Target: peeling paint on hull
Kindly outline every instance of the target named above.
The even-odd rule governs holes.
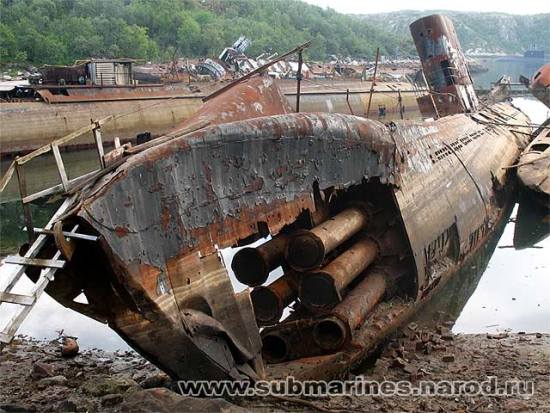
[[[181,378],[253,378],[262,375],[259,338],[247,292],[235,296],[218,250],[257,234],[264,225],[274,235],[300,217],[304,210],[316,210],[312,188],[316,181],[321,188],[336,187],[346,189],[373,179],[392,189],[414,258],[415,267],[411,275],[415,293],[408,298],[380,304],[367,325],[354,336],[364,338],[357,358],[399,323],[447,277],[451,276],[490,234],[502,211],[501,192],[509,177],[500,168],[515,161],[525,141],[502,127],[479,124],[473,116],[456,115],[433,122],[399,122],[389,125],[348,115],[328,114],[284,114],[215,125],[177,138],[129,157],[125,163],[81,194],[81,202],[71,217],[101,235],[100,250],[75,258],[67,272],[80,280],[87,275],[82,269],[88,255],[103,255],[106,284],[85,290],[96,316],[105,320],[140,352],[174,376]],[[513,117],[516,123],[528,123],[528,119],[510,105],[495,105],[487,116]],[[315,377],[326,365],[318,360],[301,373]],[[341,352],[320,357],[335,369]]]

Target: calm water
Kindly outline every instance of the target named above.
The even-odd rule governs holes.
[[[474,83],[477,88],[488,89],[491,87],[491,83],[497,81],[502,75],[506,75],[510,76],[513,83],[519,82],[520,74],[530,79],[531,79],[537,69],[539,69],[544,63],[544,61],[539,59],[512,59],[505,57],[494,58],[493,56],[489,58],[475,58],[489,70],[487,72],[477,73],[472,75]]]
[[[550,255],[549,222],[528,211],[519,214],[523,217],[534,218],[527,225],[524,218],[514,222],[518,214],[517,205],[511,214],[512,219],[494,238],[464,269],[459,277],[455,277],[422,313],[424,320],[431,320],[442,312],[451,315],[456,320],[453,331],[470,333],[492,331],[539,331],[550,332]],[[66,334],[79,337],[79,342],[82,348],[99,347],[111,350],[128,347],[125,342],[106,326],[62,306],[47,295],[43,295],[18,332],[40,338],[53,338],[57,336],[56,331],[64,329]],[[19,203],[15,202],[17,192],[14,185],[10,185],[0,199],[0,256],[15,252],[19,244],[25,241],[25,234],[19,230],[23,225],[23,217]],[[58,183],[57,173],[51,158],[28,164],[28,179],[31,192]],[[63,154],[70,175],[88,172],[98,167],[94,151]],[[541,122],[549,115],[547,109],[534,100],[517,100],[531,113],[533,122]],[[43,204],[33,206],[33,216],[37,217],[37,226],[43,225],[55,209],[57,205]],[[515,227],[522,228],[522,234],[532,234],[531,246],[520,250],[512,249]],[[14,311],[15,306],[3,303],[0,307],[0,326],[4,325]],[[14,292],[25,293],[33,285],[26,277]],[[229,264],[236,250],[227,249],[222,252],[225,262]],[[246,287],[232,278],[235,290],[240,291]],[[9,165],[4,161],[1,165],[2,174]],[[488,80],[493,76],[485,73],[480,75]],[[281,274],[274,271],[270,278],[276,278]]]
[[[453,331],[457,333],[501,332],[505,331],[550,332],[550,262],[548,256],[550,240],[547,236],[550,231],[547,211],[527,211],[530,215],[526,216],[524,210],[518,214],[518,203],[516,204],[508,222],[503,223],[488,243],[464,267],[419,314],[416,321],[423,325],[449,319],[455,320]],[[532,204],[529,198],[521,198],[519,208],[531,208]],[[524,248],[517,250],[513,246],[521,243]],[[524,236],[518,240],[518,232]]]

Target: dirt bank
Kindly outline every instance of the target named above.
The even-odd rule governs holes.
[[[411,324],[395,339],[387,345],[373,365],[362,367],[361,374],[370,380],[385,381],[407,381],[415,385],[421,381],[462,380],[487,381],[488,375],[497,377],[499,387],[506,380],[524,380],[534,382],[534,395],[494,396],[479,396],[465,395],[448,397],[438,396],[339,396],[316,398],[302,396],[300,401],[269,398],[237,399],[230,403],[220,399],[197,399],[180,396],[169,378],[134,352],[107,352],[95,349],[82,351],[74,358],[61,358],[60,345],[55,341],[40,341],[20,336],[0,354],[0,411],[104,411],[108,412],[139,411],[313,411],[454,412],[501,412],[505,411],[550,412],[550,334],[453,335],[444,326],[427,332]],[[348,379],[357,380],[357,376],[350,373]]]
[[[550,412],[550,334],[533,333],[529,334],[477,334],[453,335],[445,326],[428,331],[411,324],[396,338],[389,342],[373,365],[363,367],[358,374],[369,380],[380,382],[407,382],[418,388],[423,380],[437,383],[444,392],[449,390],[445,381],[473,381],[483,383],[487,386],[494,382],[496,388],[503,388],[503,384],[508,381],[512,387],[519,381],[528,382],[525,393],[529,393],[529,382],[533,383],[533,394],[498,395],[490,396],[465,394],[454,396],[341,396],[319,399],[307,398],[306,402],[269,404],[292,411],[299,411],[305,408],[312,409],[315,405],[320,411],[345,412],[494,412]],[[249,406],[266,406],[266,402],[258,402]],[[357,380],[357,376],[351,374],[348,379]],[[475,387],[468,390],[475,391]]]

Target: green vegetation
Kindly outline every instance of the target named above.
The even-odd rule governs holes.
[[[27,234],[22,228],[25,222],[23,210],[20,202],[13,200],[12,201],[0,202],[0,258],[16,253],[21,245],[28,241]],[[42,227],[47,223],[54,213],[60,207],[60,202],[51,203],[46,203],[42,204],[36,203],[30,204],[31,212],[33,219],[33,224],[38,227]]]
[[[252,56],[268,51],[283,51],[310,39],[315,43],[308,53],[310,59],[323,59],[330,54],[340,54],[346,56],[373,56],[378,45],[386,55],[413,51],[408,39],[390,34],[354,18],[293,0],[1,0],[0,47],[1,62],[28,62],[34,64],[67,64],[79,59],[91,57],[130,57],[151,60],[170,60],[175,57],[216,56],[243,34],[253,41],[248,53]]]
[[[532,46],[544,50],[550,55],[550,14],[526,15],[512,15],[500,13],[485,13],[442,11],[438,11],[407,11],[359,16],[365,23],[382,28],[398,36],[410,36],[409,24],[423,16],[437,13],[449,16],[453,21],[463,49],[467,52],[487,52],[513,54],[521,54]]]
[[[242,34],[253,40],[248,55],[255,56],[265,51],[284,51],[307,40],[313,40],[313,45],[307,53],[309,59],[322,60],[332,54],[347,56],[373,58],[377,46],[385,56],[417,56],[408,31],[408,24],[427,13],[409,11],[356,17],[341,14],[329,9],[324,9],[295,0],[0,0],[0,63],[69,64],[76,60],[91,57],[130,57],[158,61],[166,61],[178,57],[215,57]],[[493,13],[468,13],[444,12],[453,18],[465,49],[513,53],[521,52],[533,44],[549,48],[550,28],[550,15],[528,16],[515,16]]]

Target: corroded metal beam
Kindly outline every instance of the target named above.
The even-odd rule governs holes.
[[[317,321],[313,331],[313,336],[314,340],[319,347],[325,350],[333,351],[340,348],[351,339],[352,332],[364,322],[367,316],[382,298],[386,290],[386,282],[387,275],[384,270],[378,268],[374,268],[367,273],[363,280],[346,296],[344,300],[331,311],[330,315]]]
[[[286,256],[289,264],[297,271],[305,271],[320,267],[324,260],[326,255],[351,237],[368,224],[370,217],[370,212],[368,208],[358,207],[352,207],[345,210],[314,228],[311,230],[306,230],[295,233],[288,242]]]
[[[293,271],[289,271],[267,286],[260,286],[253,289],[251,293],[251,298],[257,322],[259,326],[273,325],[280,320],[284,310],[292,301],[296,299],[298,292],[299,274]]]
[[[237,279],[242,283],[251,286],[257,286],[263,284],[267,279],[271,271],[280,266],[283,261],[288,238],[285,234],[280,234],[256,248],[244,248],[238,251],[232,260],[231,267]]]
[[[310,309],[314,311],[321,311],[333,306],[342,300],[345,288],[363,271],[375,260],[379,253],[379,246],[376,241],[369,237],[364,237],[356,242],[348,249],[320,270],[304,274],[300,284],[300,300]]]

